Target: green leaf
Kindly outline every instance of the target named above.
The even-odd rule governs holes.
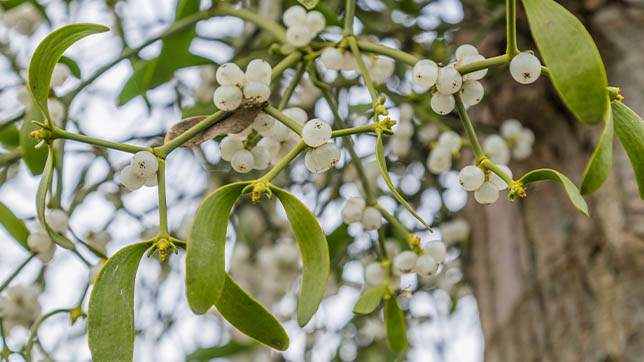
[[[609,175],[612,167],[612,156],[614,133],[612,111],[605,123],[605,127],[601,137],[597,146],[593,153],[585,171],[581,182],[580,191],[583,196],[594,192],[605,182]]]
[[[579,120],[587,124],[596,124],[606,119],[609,106],[606,73],[598,50],[592,38],[578,19],[562,6],[552,0],[523,0],[525,10],[533,37],[544,61],[550,71],[552,81],[557,91],[562,99]]]
[[[20,144],[20,131],[13,125],[9,125],[0,131],[0,142],[5,149],[10,150],[17,148]]]
[[[47,150],[44,148],[36,149],[35,147],[38,142],[33,138],[29,137],[29,133],[40,128],[33,124],[32,121],[43,121],[43,116],[40,110],[36,107],[32,107],[29,111],[27,111],[24,117],[20,131],[20,145],[24,162],[33,175],[37,175],[42,173],[47,157]]]
[[[144,253],[153,244],[150,242],[142,242],[122,248],[103,265],[95,281],[89,302],[87,324],[89,346],[94,362],[107,361],[132,361],[135,335],[134,314],[134,294],[137,269]]]
[[[587,205],[574,183],[571,181],[564,175],[557,171],[550,169],[538,169],[529,172],[522,176],[518,181],[522,186],[533,182],[542,181],[554,181],[563,184],[568,195],[571,201],[576,208],[585,215],[588,216],[588,210]]]
[[[0,202],[0,224],[4,226],[8,233],[16,239],[26,250],[30,250],[27,243],[27,239],[29,235],[29,231],[21,220],[14,215],[4,204]]]
[[[49,94],[51,77],[55,66],[66,49],[79,40],[89,35],[104,32],[110,29],[102,25],[92,24],[71,24],[62,27],[49,34],[38,46],[33,55],[30,63],[28,76],[29,86],[33,95],[35,102],[43,112],[48,120],[50,119],[47,102]]]
[[[329,275],[330,264],[328,247],[326,238],[314,214],[299,200],[294,196],[286,191],[272,185],[269,187],[279,199],[285,210],[301,252],[303,265],[302,280],[297,313],[298,322],[300,326],[306,325],[316,311],[325,293]]]
[[[387,287],[384,285],[365,290],[359,299],[354,307],[353,312],[357,314],[368,314],[374,311],[377,307],[385,292]]]
[[[406,332],[406,327],[404,313],[399,307],[395,295],[385,300],[385,305],[384,316],[388,343],[391,349],[397,351],[401,351],[408,347]]]
[[[624,148],[631,162],[639,188],[640,197],[644,200],[644,120],[623,103],[615,100],[612,104],[613,117],[615,132],[620,142]]]
[[[205,103],[199,102],[191,106],[182,109],[182,119],[195,116],[205,115],[209,115],[214,113],[218,111],[213,102],[207,102]]]
[[[326,236],[328,242],[328,246],[330,259],[334,259],[339,256],[343,255],[343,253],[346,248],[346,246],[354,240],[352,236],[348,232],[348,224],[343,223],[332,232]]]
[[[318,4],[319,0],[299,0],[297,1],[307,9],[310,10],[312,9]]]
[[[36,205],[37,217],[40,223],[46,230],[54,242],[60,246],[67,249],[74,249],[74,244],[64,236],[52,230],[46,222],[45,213],[47,193],[51,184],[55,154],[51,144],[48,148],[48,155],[37,191],[36,198]]]
[[[127,81],[124,85],[119,94],[118,99],[118,106],[123,105],[132,99],[139,95],[144,94],[146,89],[143,88],[143,81],[146,73],[150,65],[151,61],[143,60],[134,63],[134,71],[131,77]]]
[[[194,219],[188,240],[186,254],[186,290],[188,302],[193,312],[197,314],[204,314],[217,300],[224,286],[225,276],[225,251],[226,233],[230,214],[235,203],[240,196],[243,188],[250,183],[241,182],[227,185],[216,190],[205,199],[200,206]]]
[[[391,180],[388,174],[384,152],[382,137],[382,133],[378,132],[376,147],[376,154],[377,162],[384,180],[392,193],[396,199],[411,212],[413,216],[415,216],[418,221],[430,231],[432,230],[427,223],[419,216],[402,196],[396,189]]]
[[[277,319],[271,314],[259,303],[234,282],[230,275],[225,274],[225,281],[220,296],[214,304],[218,312],[232,325],[237,329],[248,336],[261,343],[280,351],[286,350],[289,345],[289,340],[288,336]]]
[[[64,64],[68,67],[70,71],[73,76],[79,79],[81,78],[81,72],[80,68],[76,62],[70,58],[65,56],[61,56],[58,62]]]
[[[255,348],[256,344],[244,344],[231,340],[230,342],[222,346],[219,346],[207,348],[200,348],[189,354],[186,358],[187,362],[201,361],[206,362],[216,358],[226,357],[250,351]]]

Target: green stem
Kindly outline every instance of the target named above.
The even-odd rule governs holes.
[[[206,118],[180,135],[169,142],[162,146],[156,147],[153,149],[153,153],[159,157],[164,158],[171,152],[175,149],[179,147],[200,132],[206,129],[224,117],[227,112],[219,110]]]
[[[360,49],[368,52],[387,56],[412,66],[416,64],[420,59],[417,57],[400,50],[368,41],[358,41],[357,44]]]
[[[378,127],[377,123],[370,123],[370,124],[357,127],[350,128],[346,128],[339,130],[333,131],[331,137],[334,138],[348,136],[354,134],[366,133],[375,132]]]
[[[38,329],[43,322],[50,317],[62,313],[69,313],[71,309],[57,309],[42,316],[37,320],[31,328],[30,333],[29,339],[25,347],[25,358],[27,362],[32,362],[31,355],[31,351],[33,348],[33,343],[36,338]]]
[[[31,254],[5,281],[1,286],[0,284],[0,294],[11,282],[21,271],[30,261],[34,258],[35,254]]]
[[[152,151],[151,148],[119,143],[103,140],[98,139],[91,137],[83,135],[72,133],[58,128],[54,128],[51,132],[51,139],[67,139],[102,147],[118,150],[131,153],[135,153],[141,151]]]
[[[357,62],[362,74],[365,84],[369,91],[372,100],[372,104],[374,108],[374,120],[377,121],[378,119],[378,113],[376,110],[379,104],[377,94],[374,86],[371,79],[367,68],[363,60],[355,38],[354,36],[349,36],[351,37],[346,38],[348,42],[352,52]]]
[[[271,79],[274,80],[278,77],[288,68],[299,61],[302,57],[302,53],[299,51],[294,51],[286,57],[276,65],[272,69]]]
[[[165,161],[162,159],[158,159],[159,167],[157,172],[159,207],[159,237],[168,237],[169,235],[167,219],[167,209],[166,192],[165,169]]]
[[[520,52],[519,51],[517,46],[516,29],[516,0],[506,0],[506,30],[507,44],[506,53],[509,59],[511,59]]]
[[[283,110],[287,106],[290,99],[296,87],[301,79],[305,69],[305,65],[302,63],[298,63],[298,66],[296,72],[291,81],[289,85],[282,96],[282,97],[278,106],[278,110]]]
[[[514,182],[514,180],[507,174],[495,164],[491,161],[489,159],[485,158],[480,162],[480,166],[481,166],[493,172],[503,179],[510,188]]]
[[[356,0],[346,0],[345,13],[345,18],[343,34],[345,36],[353,35],[353,27],[355,14]]]
[[[458,113],[464,127],[473,150],[476,158],[477,163],[486,157],[480,145],[471,121],[469,117],[462,101],[458,93],[457,92],[454,96]]]
[[[237,17],[251,22],[267,31],[277,38],[280,42],[285,43],[287,42],[286,37],[286,32],[284,28],[276,22],[263,17],[257,13],[243,8],[235,8],[227,3],[219,2],[215,7],[215,13],[219,16],[228,15]]]
[[[381,262],[384,261],[388,260],[388,254],[386,249],[384,233],[383,227],[378,230],[378,243],[379,249],[381,256]],[[388,272],[384,274],[386,274],[388,280]]]
[[[397,218],[388,212],[378,204],[375,204],[374,207],[378,210],[379,210],[383,217],[395,228],[404,235],[408,235],[412,234],[407,228],[403,226]]]
[[[292,130],[300,136],[302,132],[302,126],[292,119],[284,114],[279,110],[269,105],[263,110],[272,116]]]
[[[475,62],[469,64],[456,66],[456,68],[462,75],[484,69],[490,68],[490,67],[509,63],[509,58],[506,54],[501,55]]]
[[[268,182],[270,183],[281,171],[287,167],[290,162],[294,159],[303,151],[308,147],[306,145],[301,139],[296,146],[276,165],[272,168],[269,172],[259,179],[261,181]]]

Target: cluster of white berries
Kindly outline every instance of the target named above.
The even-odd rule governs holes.
[[[487,173],[477,166],[469,165],[461,170],[459,174],[459,181],[462,187],[468,191],[474,191],[474,196],[476,201],[481,204],[491,204],[497,201],[499,196],[499,192],[508,188],[507,183],[499,176],[491,171]],[[501,169],[509,176],[512,177],[512,172],[506,165],[496,165]]]
[[[121,170],[120,175],[121,182],[128,190],[133,191],[138,189],[144,186],[148,186],[152,187],[157,185],[157,171],[159,167],[158,161],[155,155],[147,151],[139,151],[133,156],[130,164]]]
[[[391,148],[391,152],[398,157],[402,157],[406,156],[411,148],[411,141],[414,134],[414,126],[412,121],[414,113],[413,107],[407,103],[400,104],[400,112],[399,121],[395,130],[395,132],[390,142]]]
[[[435,87],[436,91],[433,93],[430,104],[432,109],[437,113],[441,115],[445,115],[451,112],[455,106],[455,100],[453,95],[458,91],[464,104],[471,106],[478,104],[482,99],[484,95],[484,89],[482,85],[479,81],[487,74],[487,68],[469,73],[462,76],[456,69],[456,65],[465,65],[484,60],[484,58],[473,45],[465,44],[458,47],[455,56],[457,61],[441,68],[433,61],[426,59],[418,61],[413,68],[412,73],[413,82],[418,86],[422,88],[430,88]]]
[[[441,223],[439,228],[441,233],[442,239],[449,245],[457,242],[466,240],[469,238],[470,230],[470,226],[467,221],[461,218],[456,218],[451,220]]]
[[[41,316],[41,307],[38,301],[38,297],[40,293],[40,289],[36,286],[14,286],[6,289],[5,294],[0,297],[0,318],[5,334],[9,334],[12,329],[16,326],[21,326],[28,328]]]
[[[346,224],[350,224],[360,222],[365,230],[378,230],[382,225],[382,216],[379,210],[371,206],[367,207],[365,200],[359,197],[353,197],[347,201],[342,211],[342,216],[343,220]]]
[[[335,166],[341,160],[341,149],[334,143],[329,141],[332,134],[331,126],[326,122],[320,119],[317,118],[307,121],[302,130],[302,138],[305,144],[310,147],[305,156],[305,164],[308,170],[314,173],[319,173],[324,172]]]
[[[326,26],[326,20],[324,16],[321,12],[315,10],[307,12],[302,6],[296,5],[288,8],[283,15],[283,22],[287,27],[286,36],[289,43],[295,47],[303,47],[309,44]]]
[[[446,131],[441,134],[437,142],[437,145],[431,150],[427,160],[427,164],[429,171],[435,174],[439,174],[448,170],[452,167],[452,156],[460,151],[462,144],[461,137],[456,132],[450,131]]]
[[[353,71],[361,73],[358,63],[354,55],[350,51],[346,50],[344,52],[337,48],[333,47],[327,47],[322,52],[320,58],[325,67],[331,70]],[[362,54],[362,59],[367,69],[371,79],[374,84],[381,84],[395,72],[395,63],[393,59],[382,56],[373,56]]]
[[[245,74],[235,63],[225,63],[218,68],[215,76],[217,81],[220,85],[215,91],[213,97],[214,102],[217,108],[226,111],[231,111],[236,110],[244,101],[255,103],[261,103],[267,101],[271,93],[270,88],[272,69],[269,63],[262,59],[253,59],[247,66]]]
[[[538,58],[532,54],[528,53],[520,53],[513,58],[510,63],[510,72],[512,77],[518,82],[522,84],[529,84],[534,82],[541,76],[541,64]]]
[[[34,231],[27,237],[27,243],[32,253],[33,253],[44,263],[49,262],[53,257],[56,250],[56,245],[49,235],[44,227],[40,223],[36,223]],[[48,215],[46,215],[46,222],[53,231],[63,235],[65,235],[68,227],[68,216],[62,209],[55,209],[50,211]]]
[[[530,156],[535,138],[534,134],[530,129],[523,127],[519,121],[515,119],[508,119],[501,124],[500,131],[501,135],[503,136],[510,147],[512,152],[512,157],[519,160],[523,160]]]
[[[7,28],[12,29],[21,34],[29,36],[33,34],[38,27],[43,21],[43,17],[33,3],[29,1],[23,1],[21,4],[6,11],[3,16],[3,23]]]

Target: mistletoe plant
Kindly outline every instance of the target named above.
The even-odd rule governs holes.
[[[318,11],[318,1],[304,0],[283,12],[282,25],[246,9],[215,1],[208,10],[200,10],[196,1],[178,0],[176,22],[160,36],[124,53],[63,96],[54,97],[51,89],[72,72],[74,62],[62,55],[69,46],[87,36],[110,30],[97,24],[71,24],[55,30],[40,43],[32,58],[28,78],[29,90],[37,109],[25,115],[25,124],[24,159],[30,169],[43,172],[36,199],[39,230],[30,234],[20,220],[0,204],[1,221],[20,243],[43,261],[50,259],[56,244],[77,254],[76,244],[66,237],[66,214],[58,210],[46,211],[53,177],[60,172],[63,148],[56,140],[69,140],[133,154],[130,164],[120,171],[120,182],[131,192],[144,186],[158,189],[159,232],[153,238],[129,245],[108,258],[101,243],[89,245],[92,252],[104,260],[91,291],[87,318],[90,350],[95,361],[127,361],[133,359],[135,277],[141,258],[157,252],[162,262],[185,248],[185,281],[188,304],[195,314],[204,314],[213,307],[235,328],[262,344],[282,352],[289,347],[289,338],[278,320],[238,284],[225,269],[225,249],[228,221],[236,204],[249,195],[253,205],[276,196],[284,209],[301,253],[302,273],[297,315],[300,327],[310,322],[324,296],[330,271],[329,243],[314,214],[296,197],[273,183],[274,179],[303,153],[306,167],[314,174],[334,169],[346,151],[361,183],[364,198],[351,198],[341,212],[345,223],[362,223],[365,230],[379,230],[378,261],[366,266],[366,287],[354,308],[356,314],[372,314],[382,303],[389,347],[397,352],[407,348],[405,317],[395,297],[403,292],[395,281],[398,275],[415,272],[423,278],[435,275],[446,258],[446,245],[439,241],[423,242],[378,203],[374,181],[353,147],[352,134],[374,134],[377,166],[392,196],[428,230],[432,230],[396,188],[388,174],[384,140],[390,135],[393,154],[405,154],[414,130],[410,122],[414,109],[401,112],[399,121],[389,117],[386,95],[377,87],[398,69],[408,68],[418,96],[429,100],[431,109],[439,116],[457,112],[463,128],[442,133],[435,143],[432,136],[425,137],[431,150],[426,167],[436,175],[449,169],[464,146],[472,149],[475,158],[459,172],[460,183],[482,205],[496,202],[502,190],[508,189],[508,200],[528,196],[528,185],[542,180],[561,183],[573,205],[586,216],[589,211],[582,195],[597,191],[611,170],[613,133],[617,135],[632,162],[640,192],[644,199],[644,121],[621,102],[618,88],[608,86],[604,67],[594,42],[577,18],[553,0],[522,0],[538,53],[516,47],[516,0],[506,0],[507,48],[504,54],[484,58],[472,44],[459,45],[451,63],[442,64],[354,35],[355,0],[346,0],[342,38],[332,43],[317,37],[337,15]],[[145,147],[99,139],[65,130],[59,123],[79,92],[120,61],[134,55],[157,39],[164,41],[159,57],[137,65],[119,97],[121,104],[167,81],[178,67],[208,63],[187,51],[198,21],[220,16],[235,16],[253,24],[275,41],[269,54],[282,59],[274,65],[261,58],[220,65],[210,77],[218,86],[207,94],[213,113],[184,118],[168,131],[162,146]],[[568,177],[553,169],[536,169],[515,179],[506,165],[511,158],[527,158],[535,141],[533,133],[515,120],[504,122],[500,135],[489,135],[481,146],[476,128],[466,111],[481,101],[485,91],[480,81],[492,67],[507,67],[515,81],[528,85],[542,76],[548,77],[565,104],[580,121],[588,125],[604,124],[603,134],[587,166],[579,189]],[[191,148],[213,139],[218,140],[222,158],[240,175],[255,170],[268,170],[260,177],[227,184],[206,196],[194,217],[187,241],[169,233],[166,199],[166,158],[179,147]],[[318,64],[331,71],[358,72],[372,102],[364,112],[371,122],[352,128],[338,109],[338,87],[323,81]],[[310,119],[304,109],[287,106],[297,87],[303,84],[305,74],[325,99],[333,113],[334,120]],[[393,251],[385,246],[382,218],[407,239],[406,251]],[[71,313],[74,319],[83,314],[80,302],[78,307],[47,313],[35,322],[23,355],[29,362],[38,327],[47,318],[61,312]],[[287,70],[294,72],[289,84],[278,97],[271,92]],[[184,62],[168,64],[170,57],[180,57]],[[22,267],[0,287],[4,289]],[[46,162],[40,155],[46,147]]]

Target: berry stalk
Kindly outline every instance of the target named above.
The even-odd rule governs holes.
[[[459,116],[462,122],[475,155],[477,163],[484,159],[486,157],[481,147],[475,132],[474,128],[465,108],[463,103],[458,92],[454,96]]]

